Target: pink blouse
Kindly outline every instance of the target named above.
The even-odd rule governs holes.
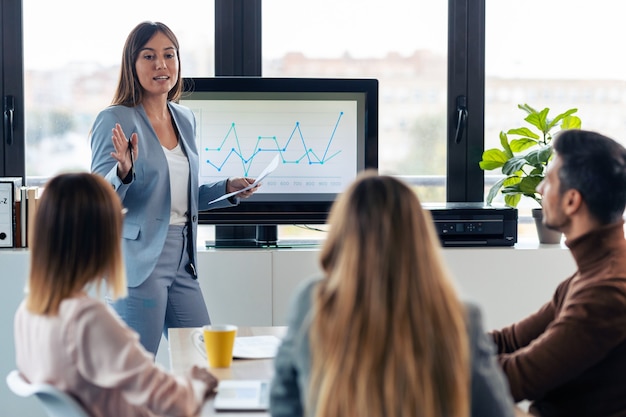
[[[16,313],[14,326],[17,369],[31,382],[47,382],[74,396],[91,415],[99,417],[122,416],[187,416],[197,414],[207,388],[204,382],[187,377],[171,375],[154,362],[153,356],[143,348],[136,333],[131,329],[104,303],[88,296],[80,296],[62,301],[58,316],[46,316],[29,313],[23,301]]]

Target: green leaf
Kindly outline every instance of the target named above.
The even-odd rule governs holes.
[[[511,141],[510,145],[511,149],[515,152],[520,152],[537,145],[539,141],[529,138],[523,138],[519,139],[515,139]]]
[[[511,129],[506,133],[511,134],[522,136],[522,137],[538,139],[541,137],[527,127],[520,127],[522,128]]]
[[[504,201],[507,206],[515,208],[517,206],[521,199],[521,194],[516,194],[512,195],[505,195]]]
[[[521,177],[512,176],[505,179],[503,183],[502,193],[504,194],[505,204],[512,207],[516,207],[519,202],[521,198],[521,193],[519,189],[519,184],[521,181]]]
[[[482,159],[479,163],[480,168],[484,170],[492,170],[503,166],[509,158],[504,152],[496,148],[492,148],[483,152]]]
[[[536,193],[536,189],[539,184],[544,178],[540,176],[529,176],[522,178],[519,184],[519,189],[523,194],[528,195],[533,195]]]
[[[510,147],[508,140],[508,138],[505,132],[501,131],[500,134],[500,141],[501,145],[503,148],[505,153],[508,157],[509,158],[513,157],[513,153]]]
[[[518,104],[518,108],[523,110],[527,112],[528,114],[537,113],[538,113],[536,109],[533,108],[527,104]]]
[[[546,146],[541,148],[529,151],[525,156],[525,157],[528,162],[528,164],[537,167],[547,164],[552,154],[552,150],[551,146]]]
[[[561,122],[561,128],[562,130],[571,129],[581,129],[582,125],[581,119],[579,117],[575,116],[564,117],[562,124]]]
[[[521,178],[518,176],[510,176],[504,179],[503,186],[506,187],[514,186],[520,183],[521,182]]]
[[[548,132],[547,123],[547,116],[550,108],[544,108],[541,112],[537,112],[529,114],[524,120],[536,127],[544,134]]]
[[[538,162],[543,165],[547,165],[552,156],[552,147],[550,146],[545,146],[538,151]]]
[[[509,176],[513,175],[518,176],[520,175],[515,174],[522,170],[523,167],[528,164],[527,160],[522,156],[518,157],[515,157],[508,160],[502,167],[502,173]]]
[[[558,122],[562,120],[564,121],[572,114],[577,112],[579,110],[576,108],[572,108],[556,116],[553,120],[549,122],[548,127],[548,131],[558,124]],[[562,124],[560,129],[565,129]]]
[[[497,195],[497,194],[501,188],[503,183],[506,179],[505,177],[497,182],[491,187],[489,192],[487,196],[486,203],[491,206],[493,200]]]

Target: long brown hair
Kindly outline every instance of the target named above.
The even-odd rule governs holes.
[[[38,206],[30,247],[31,256],[26,307],[35,314],[56,315],[62,301],[78,293],[91,283],[98,285],[104,281],[115,299],[126,294],[126,278],[121,250],[121,235],[123,218],[121,202],[109,183],[99,176],[88,173],[59,174],[50,180],[46,185]]]
[[[309,388],[310,409],[316,409],[315,415],[320,417],[373,416],[399,417],[414,416],[426,417],[465,416],[469,415],[469,351],[464,309],[443,265],[439,242],[429,213],[423,209],[416,194],[400,180],[368,171],[362,174],[336,202],[329,217],[330,230],[320,258],[325,277],[314,293],[314,308],[310,336],[312,356],[312,376]]]
[[[139,53],[152,37],[159,32],[163,33],[175,46],[179,69],[177,78],[177,82],[174,86],[168,93],[168,100],[177,102],[182,94],[183,84],[181,73],[181,68],[179,48],[179,43],[174,33],[164,23],[147,21],[139,24],[131,31],[127,38],[124,46],[119,80],[115,95],[112,104],[132,107],[142,103],[143,99],[144,90],[139,81],[136,71],[136,63]]]

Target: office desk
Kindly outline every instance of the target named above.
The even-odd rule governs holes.
[[[202,331],[198,328],[176,328],[169,330],[169,350],[171,369],[174,374],[184,374],[194,365],[208,367],[207,361],[199,349],[194,343],[194,333]],[[273,359],[258,359],[250,360],[234,359],[231,368],[208,368],[219,380],[234,379],[270,379],[273,374]],[[274,335],[281,338],[285,335],[287,328],[283,326],[275,327],[240,327],[237,332],[237,337],[251,336]],[[205,403],[199,415],[203,417],[212,416],[234,416],[241,417],[245,416],[258,417],[270,416],[267,412],[216,412],[213,407],[213,395]]]

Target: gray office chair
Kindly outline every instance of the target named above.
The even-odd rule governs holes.
[[[90,417],[80,404],[73,398],[69,395],[51,385],[42,383],[32,384],[23,379],[17,370],[13,370],[7,375],[6,380],[8,386],[15,394],[23,397],[36,396],[40,401],[44,409],[49,417]]]

